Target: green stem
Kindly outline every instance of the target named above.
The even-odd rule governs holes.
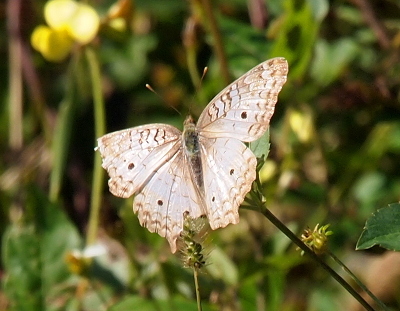
[[[85,53],[89,67],[92,89],[92,93],[94,106],[95,128],[95,137],[102,137],[105,133],[105,112],[103,95],[101,87],[101,77],[100,66],[96,55],[92,48],[86,46]],[[97,234],[99,225],[99,218],[101,206],[102,190],[104,175],[104,171],[101,165],[101,158],[99,153],[95,151],[94,160],[93,177],[90,214],[86,239],[86,244],[89,245],[94,244],[97,238]]]
[[[189,72],[193,85],[196,90],[196,94],[197,96],[198,102],[204,104],[206,101],[206,97],[205,99],[204,93],[201,89],[202,78],[199,74],[197,70],[196,57],[196,52],[194,48],[188,48],[186,51],[188,68]]]
[[[186,56],[189,73],[192,81],[193,86],[197,89],[199,86],[201,82],[201,78],[197,70],[196,56],[197,56],[196,50],[192,47],[190,47],[186,49]]]
[[[197,268],[193,268],[194,274],[195,287],[196,297],[198,311],[202,311],[201,299],[200,298],[200,293],[198,281],[198,270]]]
[[[327,253],[331,256],[331,258],[343,268],[353,279],[360,287],[362,289],[374,300],[377,305],[379,305],[382,310],[389,311],[389,308],[371,292],[347,267],[343,262],[341,262],[339,258],[338,258],[332,253],[328,251]]]
[[[261,209],[261,213],[282,232],[291,240],[301,249],[307,254],[325,270],[341,285],[367,310],[374,311],[374,310],[360,295],[357,291],[353,288],[339,275],[308,247],[291,231],[277,218],[266,208]]]
[[[228,68],[228,63],[225,51],[222,40],[222,37],[214,13],[210,0],[202,0],[203,7],[209,24],[209,29],[211,34],[213,38],[213,45],[214,51],[218,60],[220,64],[221,74],[224,84],[227,85],[231,82],[230,76]]]
[[[73,128],[73,118],[75,111],[75,92],[74,77],[80,54],[73,54],[67,73],[67,81],[66,85],[65,96],[60,105],[57,121],[57,124],[54,133],[52,145],[52,154],[53,158],[52,169],[50,177],[49,196],[50,201],[54,202],[58,199],[61,187],[65,169],[70,142],[71,132]]]

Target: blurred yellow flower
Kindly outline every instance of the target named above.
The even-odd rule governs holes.
[[[61,30],[65,29],[74,40],[82,44],[86,44],[93,40],[97,33],[100,23],[100,19],[96,11],[89,5],[71,0],[52,0],[47,3],[44,10],[45,19],[49,26],[55,30]]]
[[[65,30],[55,31],[47,26],[41,25],[34,29],[34,31],[31,36],[31,43],[33,47],[43,55],[43,57],[50,61],[55,62],[61,61],[66,58],[68,54],[69,54],[73,44],[73,40],[72,39]]]
[[[124,18],[113,18],[115,19],[110,19],[109,24],[109,26],[117,31],[124,32],[122,31],[126,31],[127,26]]]
[[[277,172],[277,166],[275,162],[271,160],[266,160],[264,164],[261,168],[259,172],[259,174],[261,182],[265,182],[270,180]]]
[[[311,114],[306,112],[301,112],[296,110],[292,110],[289,116],[289,123],[294,133],[296,133],[300,141],[304,143],[308,143],[311,139],[313,134],[313,126]]]
[[[46,3],[44,10],[44,15],[48,26],[41,25],[35,28],[31,37],[31,45],[44,56],[47,60],[56,62],[64,60],[70,52],[74,42],[81,44],[86,44],[92,41],[97,34],[100,23],[100,19],[96,11],[89,5],[71,0],[52,0]]]

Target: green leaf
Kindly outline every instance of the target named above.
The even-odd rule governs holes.
[[[77,230],[57,205],[49,202],[44,194],[34,189],[28,193],[27,208],[34,212],[34,219],[26,223],[14,223],[8,227],[3,237],[2,259],[6,273],[4,289],[13,306],[10,310],[58,310],[51,302],[52,300],[56,306],[59,302],[54,298],[59,296],[60,284],[67,281],[71,276],[67,268],[65,261],[66,252],[80,246],[80,240]]]
[[[233,76],[238,77],[251,68],[261,62],[266,60],[268,52],[272,45],[267,39],[264,32],[250,25],[222,16],[219,19],[220,24],[224,38],[224,45],[229,61]]]
[[[149,311],[164,311],[187,310],[197,310],[197,305],[195,300],[189,300],[179,297],[174,297],[170,300],[167,301],[163,300],[150,300],[137,296],[130,296],[108,309],[108,311],[130,311],[134,310]],[[208,310],[212,310],[211,306],[207,303],[202,303],[202,310],[206,311]]]
[[[357,250],[366,249],[375,245],[379,245],[390,250],[396,251],[400,250],[400,203],[393,203],[386,207],[378,210],[372,217],[367,220],[364,230],[361,235],[356,247]]]
[[[109,307],[109,311],[125,311],[136,310],[149,311],[158,310],[154,301],[147,300],[144,298],[137,296],[132,296],[127,298],[116,304],[110,308]]]
[[[281,56],[285,57],[291,66],[290,69],[290,75],[291,79],[297,79],[302,77],[309,69],[309,64],[313,56],[313,50],[320,25],[320,20],[323,13],[318,12],[319,9],[312,5],[312,2],[306,1],[300,1],[284,0],[282,4],[284,11],[271,36],[275,38],[272,48],[270,52],[270,57]],[[314,8],[316,11],[312,12]]]
[[[315,19],[318,21],[322,22],[325,17],[326,17],[329,11],[329,2],[326,0],[308,0],[312,8],[312,11]]]
[[[342,38],[333,43],[329,43],[326,41],[321,39],[316,42],[315,47],[315,57],[311,71],[313,77],[320,85],[325,86],[338,79],[344,70],[359,53],[359,46],[350,38]]]
[[[255,141],[250,143],[250,148],[257,158],[261,158],[265,159],[268,155],[270,150],[270,137],[269,128],[264,134],[264,135]]]
[[[238,271],[236,266],[232,260],[228,257],[226,253],[219,248],[215,247],[209,256],[208,260],[211,264],[206,266],[206,269],[209,274],[216,279],[223,280],[225,283],[234,285],[238,284]]]
[[[157,40],[154,36],[149,35],[143,36],[135,36],[129,39],[126,45],[126,49],[121,49],[121,46],[108,44],[103,47],[102,55],[102,60],[108,70],[109,73],[116,82],[118,86],[123,89],[127,89],[138,83],[143,76],[148,71],[149,64],[148,54],[156,48]]]

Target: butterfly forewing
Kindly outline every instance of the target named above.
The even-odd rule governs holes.
[[[151,124],[146,126],[141,126],[111,133],[104,136],[98,139],[98,147],[103,159],[102,165],[107,171],[110,177],[108,184],[111,192],[115,195],[120,197],[127,198],[138,192],[147,182],[158,168],[168,162],[171,157],[178,151],[181,146],[181,132],[173,126],[162,124]]]
[[[247,142],[253,141],[261,137],[268,127],[271,118],[273,114],[278,94],[286,81],[288,70],[288,66],[287,61],[283,58],[275,58],[266,61],[260,64],[242,76],[227,87],[222,91],[206,106],[199,119],[197,125],[199,135],[209,137],[232,137]]]

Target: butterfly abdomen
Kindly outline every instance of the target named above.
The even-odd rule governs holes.
[[[199,139],[195,124],[190,116],[185,120],[184,126],[183,137],[183,147],[186,158],[190,164],[191,172],[198,187],[204,194],[204,187],[202,167],[200,149]]]

